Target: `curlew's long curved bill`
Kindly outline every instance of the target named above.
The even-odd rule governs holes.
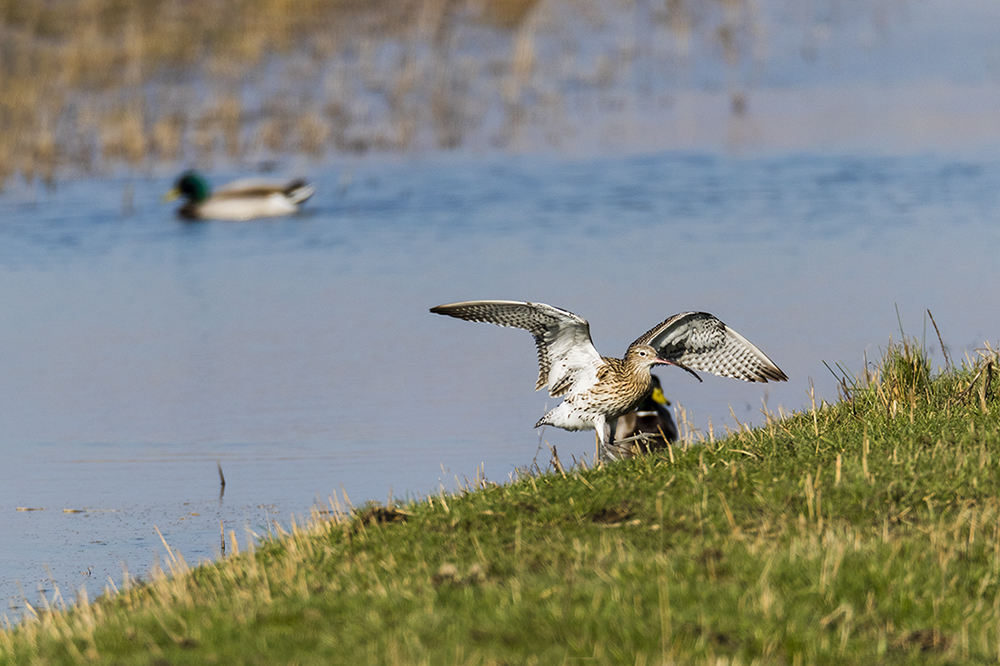
[[[653,328],[635,341],[632,345],[647,344],[653,347],[660,358],[688,370],[700,370],[721,376],[752,382],[787,381],[787,375],[759,349],[745,338],[711,314],[703,312],[686,312],[674,315]]]

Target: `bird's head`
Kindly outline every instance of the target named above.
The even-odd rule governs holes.
[[[208,182],[202,174],[194,170],[190,170],[183,173],[177,180],[173,189],[164,196],[164,201],[169,201],[183,196],[188,200],[195,203],[199,203],[208,199],[211,193],[210,187]]]
[[[670,360],[660,357],[652,346],[643,344],[638,344],[630,347],[627,351],[625,359],[628,363],[638,371],[644,371],[649,372],[649,368],[657,364],[671,365],[683,369],[700,381],[702,381],[700,377],[692,370],[685,365],[676,360]]]
[[[657,405],[669,406],[671,403],[665,396],[662,390],[662,386],[660,381],[656,375],[652,375],[652,382],[653,390],[650,397]]]
[[[647,373],[651,367],[656,364],[665,364],[669,362],[659,358],[654,348],[648,345],[634,345],[628,349],[625,360],[631,366],[640,371],[645,370]]]

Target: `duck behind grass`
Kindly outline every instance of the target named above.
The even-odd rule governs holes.
[[[164,196],[164,201],[170,201],[183,197],[186,201],[177,211],[178,216],[185,219],[206,219],[244,221],[252,219],[291,215],[298,212],[300,206],[314,194],[315,189],[303,179],[297,179],[287,182],[279,182],[261,179],[243,179],[224,185],[213,192],[206,178],[196,170],[189,170],[180,175],[173,189]]]
[[[669,442],[678,441],[678,430],[668,407],[671,403],[664,396],[660,381],[656,375],[652,375],[652,391],[635,410],[618,418],[611,431],[613,453],[622,458],[629,458],[642,453],[664,449]]]

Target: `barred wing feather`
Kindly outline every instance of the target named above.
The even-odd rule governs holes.
[[[551,397],[556,397],[590,387],[597,382],[597,369],[604,363],[592,342],[588,322],[575,314],[546,304],[500,300],[494,301],[472,301],[442,305],[431,308],[431,312],[471,321],[492,323],[496,325],[526,329],[534,336],[538,356],[539,374],[535,390],[548,386]]]
[[[660,357],[686,367],[751,382],[784,381],[788,378],[764,353],[738,333],[711,314],[702,312],[686,312],[674,315],[652,329],[635,341],[632,345],[645,344],[652,346]]]

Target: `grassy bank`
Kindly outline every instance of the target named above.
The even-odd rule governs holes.
[[[993,663],[1000,659],[1000,402],[996,394],[997,355],[988,350],[962,367],[932,376],[929,362],[912,342],[891,346],[876,371],[843,381],[843,400],[704,444],[588,470],[557,471],[393,507],[368,507],[348,515],[335,512],[246,552],[230,552],[221,562],[189,570],[179,558],[173,561],[174,574],[62,612],[45,612],[0,635],[0,663],[220,663],[415,664],[616,663],[804,664]]]

